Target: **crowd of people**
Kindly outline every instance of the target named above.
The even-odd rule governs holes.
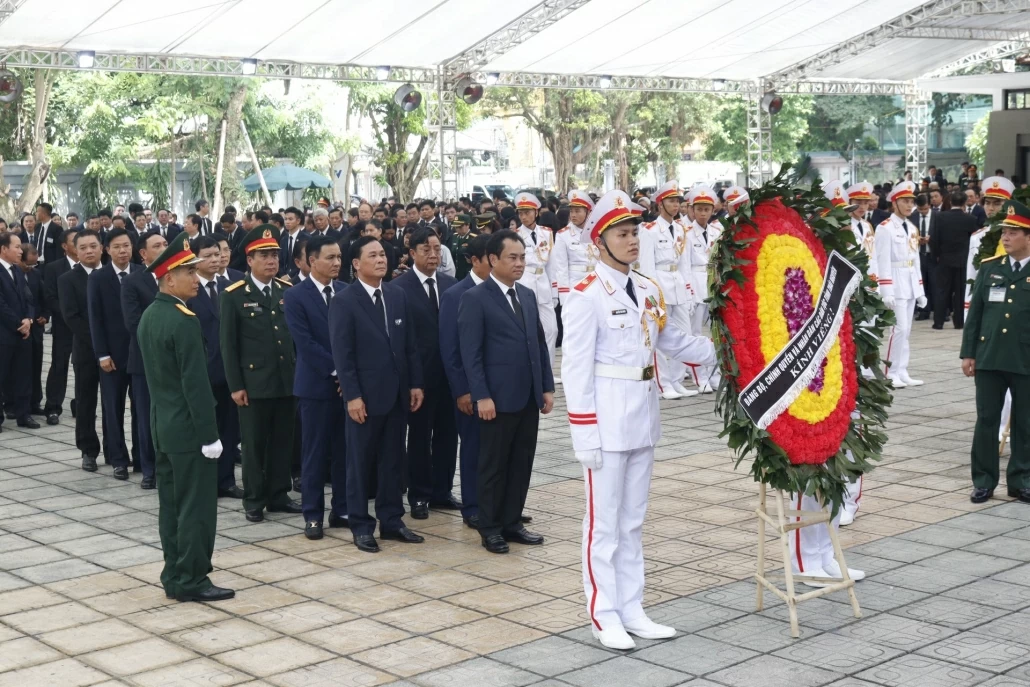
[[[375,554],[381,538],[415,545],[424,541],[404,519],[425,520],[432,508],[457,511],[491,554],[545,543],[524,510],[535,454],[540,414],[551,413],[556,385],[564,385],[575,458],[582,464],[587,491],[583,574],[593,632],[606,647],[629,648],[637,637],[663,638],[675,632],[648,620],[642,608],[643,562],[640,539],[654,450],[661,433],[658,399],[674,400],[714,391],[721,382],[708,329],[707,290],[710,259],[726,218],[750,200],[746,188],[680,187],[672,180],[650,194],[613,191],[601,197],[576,190],[542,199],[530,193],[480,200],[363,203],[348,211],[324,198],[312,209],[266,207],[240,213],[230,206],[216,219],[202,198],[180,226],[168,210],[151,211],[136,203],[84,217],[58,215],[44,202],[12,228],[0,224],[0,379],[5,413],[24,428],[61,424],[70,362],[76,374],[70,409],[83,471],[96,472],[100,455],[119,481],[141,472],[140,488],[158,489],[165,591],[178,600],[219,600],[234,594],[209,582],[217,498],[241,499],[247,521],[260,523],[266,511],[299,514],[308,539],[322,539],[324,527],[350,529],[356,548]],[[1007,207],[1015,228],[1025,208],[1010,201],[1018,182],[998,174],[979,182],[974,168],[953,188],[932,168],[923,182],[825,184],[826,197],[852,215],[850,230],[869,256],[869,273],[898,322],[885,344],[886,373],[897,389],[922,385],[908,374],[911,323],[932,314],[938,330],[948,316],[961,329],[967,309],[979,332],[995,320],[979,287],[962,294],[987,219]],[[999,417],[985,418],[974,452],[974,501],[989,498],[998,479],[997,442],[991,455],[983,436],[999,432],[1001,397],[1010,389],[1017,409],[1026,401],[1011,369],[991,381]],[[842,578],[826,539],[808,531],[791,538],[793,566],[800,575]],[[1030,486],[1019,483],[1028,438],[1021,420],[1014,425],[1009,491],[1030,502]],[[838,524],[853,522],[861,501],[861,480],[850,491]],[[977,360],[976,374],[991,374],[968,331],[962,357]],[[44,330],[49,326],[52,363],[43,384]],[[131,443],[123,430],[126,405],[130,412]],[[563,352],[561,370],[554,368],[559,341]],[[1004,246],[1020,256],[1016,236]],[[455,473],[460,464],[460,496],[455,494]]]

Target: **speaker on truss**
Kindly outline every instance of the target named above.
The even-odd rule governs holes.
[[[394,94],[394,102],[405,112],[411,112],[417,109],[420,105],[422,101],[422,95],[411,83],[406,83],[399,87]]]
[[[467,104],[471,105],[476,103],[483,97],[484,91],[483,86],[475,82],[470,78],[466,76],[461,78],[456,82],[455,87],[456,94]]]
[[[0,103],[7,104],[15,102],[21,95],[23,88],[22,81],[18,78],[16,74],[5,68],[0,67]]]
[[[779,113],[782,108],[783,102],[782,97],[778,95],[773,91],[769,91],[763,97],[761,103],[761,107],[763,111],[771,115],[775,115]]]

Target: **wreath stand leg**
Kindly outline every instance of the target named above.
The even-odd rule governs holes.
[[[1011,417],[1010,417],[1002,434],[999,447],[999,455],[1004,453],[1005,448],[1008,440],[1010,436],[1011,426]]]
[[[755,576],[757,583],[757,596],[756,611],[763,611],[763,593],[766,588],[785,602],[788,608],[792,638],[800,637],[797,610],[797,603],[847,589],[855,618],[862,618],[860,607],[854,589],[854,581],[849,578],[841,547],[829,513],[825,510],[792,512],[789,523],[783,507],[784,493],[780,490],[775,491],[776,517],[770,516],[767,510],[767,485],[761,482],[758,507],[756,513],[759,519],[758,528],[759,535],[757,571]],[[792,573],[788,537],[790,532],[806,527],[822,525],[828,528],[835,559],[842,571],[843,579],[808,576]],[[765,528],[768,523],[779,534],[784,564],[782,573],[785,581],[786,594],[772,582],[779,574],[765,575]],[[818,582],[827,585],[806,593],[796,595],[795,582],[803,580]]]

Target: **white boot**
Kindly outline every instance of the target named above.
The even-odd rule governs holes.
[[[683,397],[686,398],[692,397],[698,395],[698,391],[690,390],[686,389],[681,383],[678,382],[673,384],[673,389]]]
[[[826,583],[810,581],[803,578],[806,577],[816,577],[825,578],[830,577],[826,572],[821,569],[810,569],[805,572],[801,573],[795,570],[793,572],[796,579],[799,576],[803,576],[801,580],[796,580],[795,584],[799,581],[803,584],[810,587],[821,588],[827,585]]]
[[[636,645],[632,638],[628,635],[623,627],[619,626],[613,626],[603,630],[598,630],[595,625],[592,629],[593,636],[604,646],[611,649],[624,650],[630,650],[636,648]]]
[[[665,639],[674,637],[677,631],[673,627],[661,625],[652,621],[644,615],[640,619],[624,624],[625,631],[643,639]]]
[[[857,508],[854,512],[845,506],[841,508],[839,522],[839,526],[847,526],[853,523],[857,515]]]
[[[562,382],[561,377],[557,376],[553,376],[553,380],[556,385],[558,385],[562,384]]]
[[[823,568],[827,576],[839,579],[843,579],[839,565],[835,559],[829,562],[824,564]],[[864,571],[849,568],[847,569],[849,578],[857,582],[865,578],[865,574]]]
[[[700,394],[710,394],[714,392],[712,385],[707,382],[702,382],[699,387]]]
[[[910,377],[907,372],[898,374],[900,378],[905,385],[912,387],[922,386],[925,383],[921,380],[917,380]]]
[[[661,398],[668,400],[679,400],[685,397],[677,391],[672,387],[667,387],[661,394]]]
[[[891,375],[887,378],[892,382],[894,387],[899,389],[907,387],[907,384],[897,375]]]

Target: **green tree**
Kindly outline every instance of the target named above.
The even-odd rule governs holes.
[[[647,165],[663,164],[669,172],[669,178],[674,175],[684,147],[704,135],[711,110],[711,99],[709,95],[689,93],[658,93],[643,93],[639,103],[632,111],[632,125],[628,149],[630,179],[642,173]],[[623,182],[621,188],[630,188],[628,180]]]
[[[846,156],[858,140],[857,149],[862,150],[874,150],[878,148],[877,140],[864,135],[865,127],[885,125],[899,112],[904,111],[896,105],[892,96],[850,96],[822,95],[813,97],[812,112],[809,118],[808,130],[799,143],[800,150],[809,151],[835,151]]]
[[[966,139],[966,149],[969,161],[973,164],[977,165],[978,169],[985,169],[985,157],[990,117],[990,113],[987,113],[979,120],[975,124],[970,134]]]
[[[47,144],[47,120],[54,84],[57,74],[56,70],[19,70],[18,75],[25,87],[23,94],[18,102],[0,117],[0,124],[12,127],[0,129],[15,132],[14,136],[0,144],[0,217],[15,219],[21,213],[30,211],[42,193],[51,170],[46,154]],[[10,193],[10,186],[5,182],[3,163],[5,157],[23,157],[30,162],[30,171],[20,196],[16,201]]]
[[[714,112],[705,139],[705,156],[709,159],[733,161],[746,168],[747,152],[747,130],[746,111],[747,103],[742,97],[726,96],[713,102],[711,108]],[[812,96],[784,96],[782,110],[772,117],[772,157],[774,163],[797,160],[799,144],[808,132],[809,118],[813,111],[813,101]]]

